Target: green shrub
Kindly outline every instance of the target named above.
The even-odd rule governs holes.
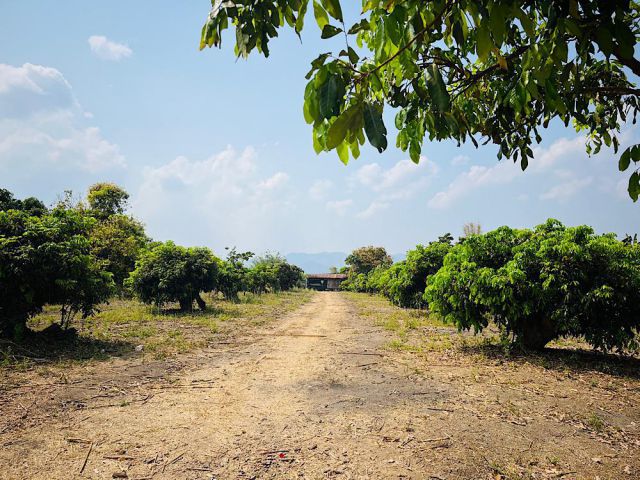
[[[200,295],[201,292],[209,292],[216,289],[220,261],[209,249],[201,247],[184,248],[169,241],[157,245],[142,254],[136,265],[135,269],[128,278],[127,283],[138,298],[145,303],[161,307],[169,302],[178,302],[182,311],[190,311],[195,300],[203,311],[207,307]]]
[[[391,256],[387,254],[385,248],[381,247],[368,246],[355,249],[349,254],[345,260],[347,267],[344,271],[348,274],[348,278],[340,285],[342,290],[373,293],[378,291],[378,287],[384,283],[383,274],[393,263]]]
[[[394,304],[405,308],[426,308],[427,304],[424,295],[428,277],[436,273],[442,266],[444,258],[451,248],[451,238],[447,236],[426,246],[417,245],[415,249],[408,251],[406,260],[395,264],[397,271],[390,271],[386,285],[380,288],[381,293],[385,294]]]
[[[376,267],[366,275],[366,280],[363,284],[364,290],[369,293],[379,293],[388,297],[388,289],[390,285],[396,277],[402,270],[404,266],[404,262],[399,262],[390,266],[384,265],[380,265]]]
[[[540,349],[553,339],[563,336],[583,336],[593,347],[603,350],[637,348],[636,337],[640,323],[640,248],[617,240],[613,234],[596,235],[590,226],[567,228],[554,219],[532,230],[513,230],[505,226],[484,235],[475,235],[452,248],[439,272],[429,278],[425,296],[432,310],[462,329],[482,330],[491,319],[527,348]]]
[[[390,265],[390,258],[384,249],[379,247],[365,247],[356,250],[347,258],[346,263],[351,265],[348,279],[342,283],[341,288],[348,291],[375,293],[379,293],[387,297],[393,304],[406,308],[426,308],[424,293],[427,277],[437,272],[442,265],[443,259],[451,248],[452,237],[448,234],[426,246],[418,245],[415,249],[408,252],[405,260]]]
[[[94,313],[96,305],[107,300],[112,292],[113,284],[110,273],[102,270],[100,265],[90,253],[89,234],[95,223],[94,219],[77,210],[56,208],[49,214],[34,216],[27,212],[15,210],[0,211],[0,335],[19,337],[23,334],[28,318],[42,311],[45,304],[61,304],[61,323],[64,328],[68,327],[70,320],[79,312],[84,318]]]
[[[287,291],[304,285],[305,279],[303,270],[298,267],[287,262],[285,258],[277,254],[268,253],[263,256],[256,258],[251,269],[247,273],[247,286],[249,291],[258,294],[269,292]]]
[[[382,247],[367,246],[356,249],[345,259],[345,263],[349,268],[350,273],[357,274],[367,274],[379,266],[388,267],[393,263],[392,258],[387,254],[386,250]]]
[[[340,287],[342,290],[356,292],[370,292],[370,287],[368,279],[368,275],[363,273],[357,274],[349,271],[348,278],[341,283]]]
[[[0,211],[17,210],[25,212],[31,216],[41,216],[47,214],[48,210],[42,201],[34,197],[30,197],[23,200],[16,199],[13,194],[13,193],[5,189],[0,188]]]
[[[146,235],[142,224],[133,218],[122,214],[114,214],[96,223],[91,231],[90,238],[92,254],[101,262],[104,269],[112,274],[117,288],[122,289],[124,281],[134,269],[136,261],[149,240]]]
[[[251,252],[237,252],[235,248],[228,249],[227,259],[221,262],[218,277],[217,291],[221,292],[226,299],[235,302],[239,302],[239,293],[247,290],[247,277],[248,269],[245,264],[254,254]]]
[[[104,219],[111,216],[124,213],[128,204],[129,195],[124,189],[113,183],[98,183],[90,186],[87,196],[87,202],[92,213],[98,218]]]

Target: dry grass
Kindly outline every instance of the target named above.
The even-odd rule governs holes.
[[[395,360],[405,365],[407,375],[419,381],[428,381],[449,395],[446,407],[452,411],[440,424],[435,423],[436,415],[429,419],[434,430],[441,428],[458,440],[449,447],[442,461],[451,466],[450,459],[460,455],[476,467],[481,464],[492,472],[490,477],[464,477],[507,479],[596,478],[606,479],[639,478],[640,420],[640,360],[637,356],[604,354],[595,351],[580,338],[565,338],[551,343],[542,352],[524,352],[505,341],[494,326],[477,335],[457,331],[455,327],[441,324],[426,313],[399,309],[382,297],[363,294],[346,294],[355,305],[359,313],[394,335],[386,345]],[[471,460],[469,451],[477,455]]]
[[[263,324],[296,309],[311,298],[312,292],[303,289],[290,292],[275,293],[258,296],[250,294],[242,295],[239,303],[232,303],[211,295],[204,297],[208,304],[206,311],[179,312],[173,304],[162,310],[142,304],[135,300],[114,299],[108,304],[101,306],[99,314],[86,319],[75,319],[71,325],[77,334],[53,338],[39,333],[59,320],[59,306],[48,306],[42,314],[29,321],[29,327],[36,333],[20,344],[9,342],[0,343],[0,368],[25,369],[39,363],[63,366],[71,362],[82,362],[90,360],[103,360],[115,356],[125,356],[135,351],[136,346],[142,345],[142,354],[157,359],[185,352],[205,346],[227,331],[244,326],[250,328]]]

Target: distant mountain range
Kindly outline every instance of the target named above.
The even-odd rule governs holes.
[[[291,253],[286,255],[287,261],[302,268],[307,273],[328,273],[331,267],[335,267],[339,269],[344,265],[344,260],[350,254],[343,252],[321,252],[317,253]],[[391,254],[395,262],[405,259],[405,254]]]

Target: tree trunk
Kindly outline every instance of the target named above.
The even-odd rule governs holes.
[[[27,317],[22,315],[12,315],[0,320],[0,338],[4,338],[11,339],[15,341],[22,341],[27,333],[28,329],[26,325],[27,321]]]
[[[184,299],[180,299],[179,302],[180,306],[180,310],[184,312],[191,311],[192,309],[193,300]]]
[[[206,304],[204,300],[202,298],[199,293],[198,293],[195,298],[197,304],[201,311],[204,311],[206,308]]]
[[[546,318],[540,320],[534,319],[524,323],[520,339],[522,344],[526,349],[533,350],[543,350],[547,343],[548,343],[556,337],[556,331],[555,327],[550,319]]]

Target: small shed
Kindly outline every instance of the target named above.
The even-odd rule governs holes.
[[[340,289],[340,284],[347,278],[346,274],[323,273],[325,274],[307,274],[307,288],[322,291],[328,290],[332,291],[336,291]]]

